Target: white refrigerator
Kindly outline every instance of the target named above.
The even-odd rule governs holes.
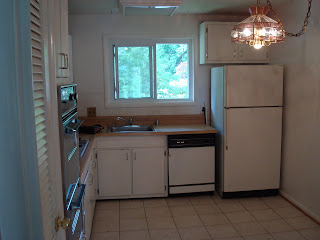
[[[216,189],[221,196],[226,196],[231,193],[252,191],[259,190],[279,190],[280,180],[282,125],[283,85],[283,66],[279,65],[232,65],[230,66],[217,67],[211,69],[211,125],[218,130],[216,148]]]

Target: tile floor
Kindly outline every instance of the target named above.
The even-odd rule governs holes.
[[[91,237],[90,240],[209,240],[213,239],[240,240],[320,240],[320,226],[311,220],[285,200],[279,196],[258,198],[222,199],[216,194],[214,195],[209,194],[205,195],[194,195],[165,198],[122,200],[115,200],[97,201]]]

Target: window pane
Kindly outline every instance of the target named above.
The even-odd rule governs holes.
[[[119,83],[119,98],[126,98],[124,99],[133,98],[150,98],[150,60],[149,47],[118,47],[118,61]]]
[[[189,99],[189,89],[188,48],[188,44],[157,44],[156,47],[157,87],[157,99]]]

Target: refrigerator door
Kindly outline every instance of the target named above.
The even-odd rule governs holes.
[[[279,189],[280,177],[281,147],[282,117],[282,107],[265,107],[263,108],[242,108],[226,109],[225,112],[226,117],[224,161],[224,186],[223,192],[247,191],[256,190]]]
[[[243,65],[239,66],[225,66],[225,107],[249,107],[272,106],[283,106],[283,67],[279,65]]]

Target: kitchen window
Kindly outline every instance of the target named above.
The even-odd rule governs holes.
[[[108,46],[112,48],[112,77],[106,80],[110,89],[111,86],[114,92],[109,91],[108,101],[114,104],[135,104],[170,103],[193,102],[193,72],[192,39],[160,39],[123,38],[119,39],[111,39]]]

